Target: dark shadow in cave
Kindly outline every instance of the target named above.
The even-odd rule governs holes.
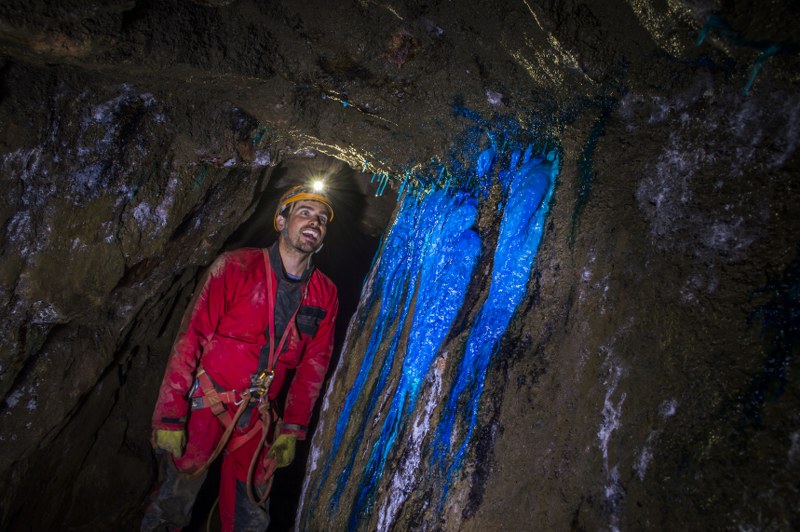
[[[253,215],[231,235],[221,252],[243,247],[268,247],[278,238],[273,226],[273,217],[279,197],[290,187],[317,177],[324,177],[334,203],[335,215],[329,227],[324,246],[315,258],[315,265],[333,280],[338,289],[339,305],[333,355],[326,380],[326,384],[337,364],[349,321],[357,307],[363,283],[379,245],[381,236],[394,209],[396,199],[390,190],[379,198],[374,197],[375,185],[369,184],[369,176],[356,171],[338,160],[322,155],[307,158],[289,159],[276,167]],[[310,445],[310,440],[318,421],[319,401],[310,426],[309,438],[304,442],[298,442],[296,458],[290,466],[277,472],[270,499],[271,532],[292,530],[301,492]],[[206,530],[206,521],[217,494],[219,469],[218,465],[212,469],[195,505],[192,522],[187,531]],[[287,389],[285,385],[278,402],[282,405]],[[219,523],[215,514],[212,523]]]

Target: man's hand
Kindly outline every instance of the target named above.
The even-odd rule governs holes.
[[[184,430],[170,430],[158,429],[154,431],[153,442],[154,448],[164,450],[172,454],[175,458],[179,458],[183,454],[183,450],[186,443],[186,435]]]
[[[277,468],[287,467],[293,461],[295,454],[295,448],[297,439],[295,435],[284,434],[280,434],[276,439],[271,448],[270,453],[276,460],[276,464]]]

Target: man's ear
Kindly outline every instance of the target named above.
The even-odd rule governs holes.
[[[282,232],[285,227],[286,223],[286,219],[282,214],[278,214],[276,218],[276,225],[278,229],[279,232]]]

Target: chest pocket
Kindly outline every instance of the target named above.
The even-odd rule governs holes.
[[[318,329],[320,322],[326,317],[326,311],[322,308],[314,306],[306,306],[304,305],[299,308],[296,318],[296,323],[299,331],[302,335],[306,335],[310,337],[314,337]]]

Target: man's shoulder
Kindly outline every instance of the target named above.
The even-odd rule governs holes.
[[[224,252],[222,255],[233,259],[246,261],[251,260],[259,259],[263,260],[263,254],[264,250],[262,248],[248,247],[244,247]]]
[[[226,269],[231,268],[246,271],[263,262],[263,250],[260,248],[240,248],[234,250],[223,252],[217,259],[214,265],[215,269]]]
[[[326,274],[317,268],[314,268],[311,278],[311,282],[317,283],[321,287],[330,292],[336,293],[337,289],[336,285],[333,282]]]

